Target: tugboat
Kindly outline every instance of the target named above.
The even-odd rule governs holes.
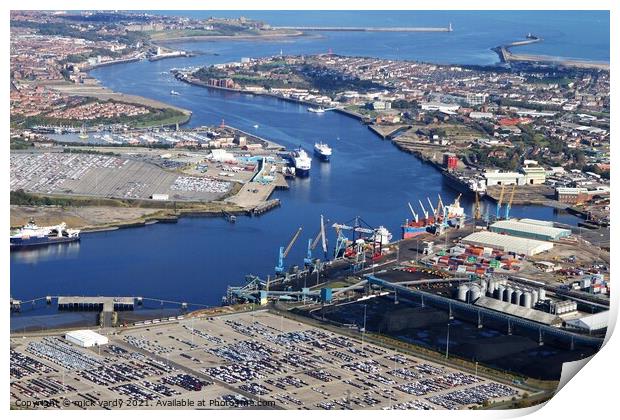
[[[332,154],[332,150],[330,146],[322,142],[319,142],[314,144],[314,152],[321,160],[326,161],[326,162],[330,160]]]
[[[74,229],[67,229],[66,224],[62,223],[56,226],[40,227],[31,219],[29,223],[10,235],[10,249],[17,249],[26,247],[47,245],[51,244],[71,242],[79,240],[80,230]]]

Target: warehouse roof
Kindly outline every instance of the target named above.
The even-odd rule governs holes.
[[[518,253],[526,253],[530,256],[532,252],[541,252],[552,248],[553,244],[549,242],[515,236],[511,236],[487,231],[478,231],[480,232],[475,232],[462,239],[462,242],[467,243],[476,243],[507,251],[512,251],[519,250]]]
[[[562,235],[569,235],[572,233],[570,230],[541,225],[540,223],[530,223],[513,219],[509,220],[503,220],[495,222],[491,225],[491,229],[505,229],[527,233],[546,236],[556,238]]]
[[[605,328],[608,326],[609,316],[609,311],[605,311],[590,315],[577,319],[567,321],[566,323],[571,326],[592,331],[593,331]]]
[[[554,227],[554,222],[527,218],[523,218],[518,221],[522,223],[527,223],[529,224],[543,226]]]
[[[560,317],[537,310],[521,306],[489,297],[481,296],[475,303],[476,306],[480,306],[500,312],[548,325],[558,325],[562,324],[562,320]]]
[[[91,330],[77,330],[75,331],[70,331],[65,333],[65,337],[71,337],[82,342],[104,343],[108,341],[107,337],[106,337]]]

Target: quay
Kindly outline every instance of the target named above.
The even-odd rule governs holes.
[[[135,300],[133,297],[93,297],[71,296],[58,296],[58,310],[77,311],[96,311],[109,312],[130,310],[134,310]]]
[[[386,126],[382,125],[370,124],[368,126],[369,130],[383,138],[381,139],[391,138],[404,131],[411,129],[413,126],[404,124],[394,125],[390,125]]]

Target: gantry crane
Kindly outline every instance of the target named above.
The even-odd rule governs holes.
[[[289,243],[286,247],[280,247],[279,249],[278,264],[275,268],[275,273],[280,274],[285,271],[284,266],[284,259],[286,258],[295,242],[296,242],[302,231],[302,227],[300,227],[293,236]]]
[[[506,204],[505,213],[505,219],[507,220],[509,219],[509,215],[515,192],[516,188],[516,183],[513,187],[508,203]]]
[[[502,184],[502,186],[499,199],[496,206],[496,220],[499,220],[500,218],[500,210],[502,206],[505,189],[505,185]]]
[[[336,246],[334,254],[334,258],[338,258],[342,256],[341,253],[346,252],[347,245],[348,243],[348,239],[343,233],[344,230],[349,230],[353,231],[353,243],[357,239],[361,238],[362,234],[372,234],[376,231],[367,224],[360,219],[362,218],[356,217],[353,225],[335,223],[331,226],[336,230],[337,235],[337,239]],[[367,227],[362,226],[362,222],[363,222]]]

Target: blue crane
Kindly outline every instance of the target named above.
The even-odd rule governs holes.
[[[500,218],[500,210],[502,206],[505,189],[505,185],[502,185],[502,186],[499,199],[498,200],[496,207],[496,220],[499,220]]]
[[[505,211],[505,219],[507,220],[509,219],[509,215],[515,192],[516,187],[516,183],[513,187],[508,203],[506,204]]]
[[[296,242],[301,233],[302,229],[301,226],[293,236],[289,243],[286,247],[280,247],[278,257],[278,263],[274,270],[277,274],[281,274],[285,271],[284,264],[284,259],[286,258],[295,242]]]

